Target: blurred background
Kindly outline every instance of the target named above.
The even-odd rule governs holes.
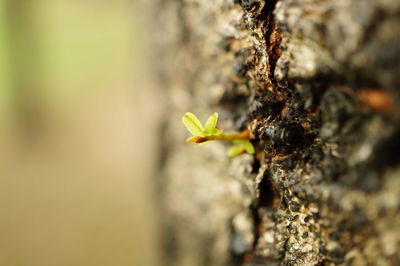
[[[146,78],[149,74],[146,57],[149,51],[140,9],[135,0],[117,0],[111,1],[89,0],[84,1],[38,0],[0,0],[0,195],[0,265],[27,265],[31,266],[64,265],[159,265],[158,246],[159,242],[153,177],[157,155],[157,111],[152,107],[157,105],[157,98],[153,87]]]

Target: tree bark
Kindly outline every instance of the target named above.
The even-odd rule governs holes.
[[[302,0],[215,0],[159,0],[150,7],[156,26],[153,31],[154,71],[164,92],[164,124],[159,128],[162,147],[159,186],[164,228],[165,260],[167,265],[393,265],[399,262],[400,228],[400,104],[400,1],[344,0],[310,1]],[[227,131],[251,130],[256,155],[245,154],[232,158],[226,156],[228,144],[212,143],[201,148],[184,142],[188,135],[180,120],[185,111],[191,111],[204,120],[216,110],[220,115],[219,127]]]

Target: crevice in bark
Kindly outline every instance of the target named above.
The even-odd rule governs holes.
[[[268,57],[268,65],[269,63],[268,75],[273,85],[277,85],[275,77],[275,69],[277,61],[281,55],[280,45],[281,41],[281,36],[277,25],[275,19],[274,10],[278,0],[274,0],[270,1],[266,1],[266,2],[259,18],[263,22],[263,26],[265,30],[264,38],[265,40]]]
[[[263,33],[263,43],[265,46],[265,52],[267,56],[267,69],[263,69],[268,73],[259,73],[256,66],[260,63],[257,58],[260,54],[255,53],[251,57],[249,54],[246,66],[246,72],[250,70],[254,73],[256,88],[254,88],[254,97],[247,116],[247,122],[259,119],[264,120],[266,115],[269,115],[272,121],[279,117],[285,105],[285,99],[276,91],[277,83],[274,74],[277,62],[281,54],[280,48],[281,38],[277,24],[275,23],[274,12],[277,0],[265,1],[259,14],[254,19],[254,25],[259,28]],[[279,204],[279,192],[267,170],[263,169],[264,172],[262,178],[257,185],[258,196],[251,208],[253,218],[254,230],[254,239],[252,251],[243,255],[241,265],[254,262],[258,259],[256,251],[259,240],[263,232],[263,221],[261,214],[261,209],[276,209]],[[242,1],[241,4],[246,12],[256,12],[261,6],[260,2],[248,1]],[[265,156],[260,156],[255,156],[251,174],[258,175]],[[264,153],[265,141],[256,133],[255,145],[260,153]],[[264,77],[268,80],[262,80],[257,77]],[[272,140],[266,140],[269,146]],[[241,76],[245,77],[243,72]],[[253,49],[257,51],[257,47]]]

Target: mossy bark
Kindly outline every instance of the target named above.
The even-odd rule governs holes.
[[[154,30],[154,72],[159,78],[165,93],[165,123],[160,129],[163,145],[160,175],[160,196],[164,226],[165,258],[169,265],[395,265],[399,262],[400,230],[400,7],[399,1],[345,0],[311,1],[301,0],[244,0],[240,1],[168,0],[151,6],[156,26]],[[230,131],[250,129],[256,149],[256,155],[243,155],[230,159],[226,157],[227,145],[218,143],[199,148],[184,142],[188,136],[179,119],[188,110],[204,119],[217,110],[220,115],[219,128]]]

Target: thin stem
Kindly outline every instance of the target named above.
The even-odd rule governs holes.
[[[200,143],[213,140],[225,141],[242,140],[250,140],[250,136],[248,131],[247,130],[240,133],[226,133],[219,135],[214,135],[201,137],[197,137],[192,141],[195,143]]]

